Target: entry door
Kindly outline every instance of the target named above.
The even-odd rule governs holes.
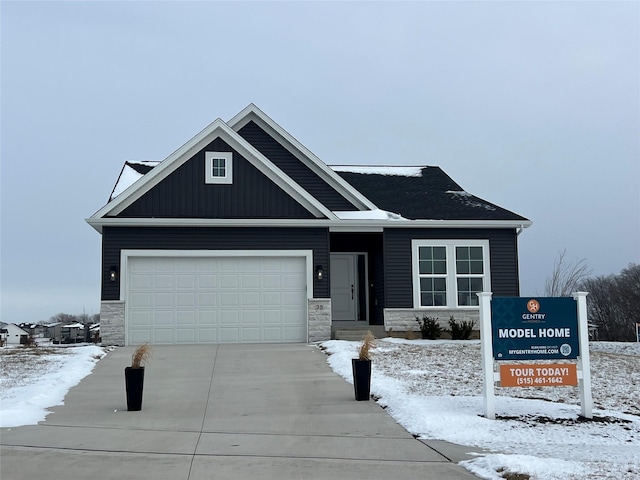
[[[337,321],[355,321],[357,318],[357,299],[358,289],[356,273],[356,255],[351,253],[342,253],[338,254],[331,254],[330,259],[332,320]]]

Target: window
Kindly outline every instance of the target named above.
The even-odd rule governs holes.
[[[412,240],[412,246],[414,302],[414,307],[442,307],[446,308],[475,307],[479,305],[479,300],[476,293],[490,290],[490,278],[488,254],[489,250],[489,243],[485,240],[453,240],[449,241],[433,240]]]
[[[231,184],[233,179],[232,176],[232,152],[205,152],[205,183],[210,184]]]

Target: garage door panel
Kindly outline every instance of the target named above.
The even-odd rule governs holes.
[[[306,341],[307,327],[306,260],[302,257],[208,257],[204,258],[156,257],[130,257],[128,273],[129,284],[126,299],[127,342],[131,344],[147,341],[160,344],[182,343],[293,342]]]

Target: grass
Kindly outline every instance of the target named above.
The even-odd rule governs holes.
[[[142,364],[147,362],[151,355],[151,351],[152,351],[151,347],[147,342],[138,346],[134,352],[132,356],[132,363],[131,367],[136,369],[141,368]]]
[[[375,343],[375,337],[370,330],[366,333],[359,348],[358,355],[359,360],[371,360],[370,355],[370,350],[374,347]]]

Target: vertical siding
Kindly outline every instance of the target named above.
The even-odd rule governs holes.
[[[121,213],[120,217],[141,217],[174,218],[178,217],[201,218],[314,218],[309,212],[221,139],[217,138]],[[205,184],[205,155],[206,151],[233,152],[233,183],[228,185],[224,184]]]
[[[327,228],[220,228],[126,227],[104,227],[102,237],[102,300],[118,300],[120,295],[120,282],[110,282],[109,271],[111,265],[117,266],[120,272],[120,257],[122,249],[197,250],[289,250],[298,249],[313,250],[313,265],[322,265],[327,269],[329,257],[329,234]],[[314,298],[329,298],[328,280],[324,279],[319,281],[314,277]]]
[[[384,234],[384,252],[385,304],[386,308],[413,308],[413,293],[411,255],[411,239],[437,239],[441,240],[458,239],[489,239],[490,251],[491,284],[494,296],[519,296],[519,286],[517,248],[517,238],[515,230],[509,229],[427,229],[423,230],[411,229],[387,229]]]
[[[251,121],[241,129],[238,133],[301,186],[330,210],[337,211],[351,211],[358,209],[299,160],[255,123]]]

